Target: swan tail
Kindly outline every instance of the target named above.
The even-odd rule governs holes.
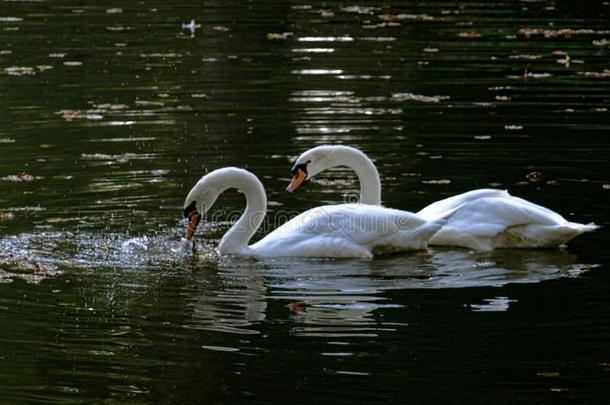
[[[567,224],[574,234],[574,238],[575,237],[582,234],[587,232],[591,232],[601,228],[601,227],[593,223],[583,224],[571,222]]]
[[[565,244],[580,235],[587,232],[592,232],[600,227],[593,223],[583,224],[572,222],[568,222],[558,227],[528,226],[523,232],[528,241],[539,241],[532,247],[551,247],[560,246]]]
[[[597,229],[601,227],[593,223],[583,224],[573,222],[569,222],[563,226],[562,229],[563,232],[560,232],[560,237],[559,244],[561,245],[565,244],[580,235],[584,233],[595,231]]]
[[[592,222],[591,223],[585,224],[584,225],[580,224],[583,230],[583,232],[587,232],[594,231],[602,227]]]

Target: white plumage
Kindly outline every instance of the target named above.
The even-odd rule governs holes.
[[[449,217],[448,221],[430,240],[429,244],[438,246],[451,245],[461,246],[479,250],[491,250],[495,248],[547,248],[560,246],[582,233],[598,229],[596,225],[570,222],[554,211],[520,198],[512,196],[506,191],[490,189],[479,189],[438,201],[419,211],[418,215],[428,219],[435,218],[453,210],[455,213]]]
[[[446,218],[447,222],[429,241],[429,245],[442,246],[459,246],[479,250],[490,250],[496,248],[543,248],[556,247],[564,244],[582,233],[592,231],[599,227],[594,224],[581,224],[568,221],[557,213],[544,207],[510,195],[507,191],[491,189],[478,189],[435,202],[416,213],[420,217],[433,221],[440,218]],[[381,205],[381,185],[379,175],[372,161],[362,152],[354,148],[340,145],[332,146],[324,145],[305,151],[297,160],[294,166],[304,169],[309,179],[322,171],[335,166],[346,166],[355,170],[360,182],[361,192],[361,201],[368,204]]]
[[[412,213],[360,203],[322,206],[307,211],[285,223],[259,241],[248,247],[249,240],[259,227],[264,219],[267,204],[264,189],[258,178],[246,170],[230,167],[213,171],[202,178],[189,193],[185,202],[185,211],[194,204],[196,208],[195,214],[207,212],[214,203],[220,193],[229,188],[237,188],[245,194],[247,205],[245,212],[223,237],[218,247],[219,254],[272,257],[279,256],[329,257],[350,257],[371,258],[374,254],[422,249],[426,248],[428,239],[443,225],[442,217],[429,222]]]

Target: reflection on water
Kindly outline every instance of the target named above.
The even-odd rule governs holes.
[[[193,318],[183,327],[227,333],[258,334],[256,325],[266,319],[267,300],[281,301],[292,313],[295,324],[293,333],[305,336],[376,336],[375,329],[392,330],[379,325],[373,312],[381,309],[400,308],[401,304],[392,302],[385,293],[391,290],[433,289],[475,287],[498,287],[513,283],[533,283],[567,277],[577,277],[597,265],[579,263],[577,256],[565,250],[501,250],[479,253],[463,249],[436,249],[412,254],[382,257],[372,261],[362,260],[287,258],[264,259],[217,256],[213,250],[214,242],[199,245],[196,255],[188,257],[177,253],[179,232],[135,237],[113,234],[101,238],[83,233],[42,232],[0,238],[0,261],[3,265],[2,279],[14,277],[36,282],[62,274],[58,268],[104,271],[109,268],[144,272],[153,267],[159,272],[192,272],[200,289],[186,300],[186,308]],[[492,303],[496,311],[500,304]]]
[[[248,403],[447,403],[489,403],[502,398],[521,398],[530,403],[602,403],[607,400],[608,332],[608,177],[610,6],[605,2],[574,3],[547,1],[478,2],[246,2],[164,2],[148,0],[118,5],[104,0],[96,2],[0,1],[0,305],[0,403],[75,402]],[[383,202],[390,207],[415,211],[441,198],[490,185],[558,211],[572,221],[604,225],[598,232],[575,239],[568,250],[477,253],[456,249],[433,249],[426,253],[384,257],[371,261],[219,258],[212,252],[227,223],[211,223],[197,254],[186,258],[174,253],[184,230],[178,223],[185,193],[204,173],[223,166],[244,166],[259,176],[267,188],[270,216],[281,210],[295,212],[358,195],[359,186],[351,171],[338,169],[295,194],[284,193],[293,159],[304,150],[327,142],[358,146],[374,160],[382,176]],[[228,212],[243,209],[243,197],[227,192],[218,202]]]

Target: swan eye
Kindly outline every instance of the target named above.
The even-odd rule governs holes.
[[[295,165],[291,172],[291,173],[293,176],[298,174],[299,169],[300,170],[305,173],[306,176],[307,174],[307,165],[310,161],[307,162],[302,164]]]
[[[183,214],[184,218],[188,218],[193,212],[197,212],[196,203],[196,201],[192,201],[192,203],[190,204],[184,209]]]

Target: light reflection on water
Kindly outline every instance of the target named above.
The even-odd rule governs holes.
[[[218,257],[213,248],[218,241],[200,243],[195,254],[188,256],[178,253],[180,232],[132,237],[128,235],[112,234],[100,238],[97,234],[48,232],[0,238],[0,263],[4,263],[2,277],[6,281],[13,277],[35,282],[80,270],[102,272],[115,270],[137,272],[144,271],[158,273],[192,274],[204,287],[189,298],[186,305],[191,318],[183,327],[232,334],[258,334],[257,325],[266,319],[267,301],[280,301],[293,315],[294,327],[292,333],[299,336],[353,337],[358,336],[376,337],[378,327],[387,332],[393,330],[379,324],[374,311],[403,307],[386,296],[386,292],[396,290],[408,294],[409,290],[478,287],[496,287],[516,283],[534,283],[566,277],[577,277],[597,265],[579,263],[577,256],[565,250],[501,250],[485,253],[477,253],[463,249],[432,249],[428,252],[382,257],[371,260],[284,258],[268,259],[229,257]],[[211,273],[216,281],[207,287],[206,280]]]
[[[299,403],[484,403],[519,397],[533,403],[602,403],[607,400],[608,346],[608,171],[608,4],[533,1],[469,3],[387,1],[383,4],[295,3],[229,1],[181,4],[147,0],[134,4],[43,2],[3,2],[0,13],[0,103],[0,324],[0,400],[4,402],[130,402]],[[436,200],[489,184],[554,209],[577,222],[595,222],[606,227],[575,240],[566,251],[501,251],[480,255],[457,249],[432,249],[427,253],[382,257],[372,261],[218,258],[212,251],[227,223],[211,223],[197,255],[186,258],[172,253],[184,230],[177,223],[187,189],[206,171],[229,165],[246,166],[262,179],[269,195],[270,215],[283,209],[299,211],[359,194],[353,172],[337,169],[289,197],[284,192],[292,160],[307,148],[326,143],[345,143],[361,148],[374,160],[382,176],[384,205],[413,212]],[[244,200],[230,193],[221,200],[227,211],[242,210]],[[542,172],[542,181],[529,182],[527,174]],[[194,19],[193,30],[182,28]]]

